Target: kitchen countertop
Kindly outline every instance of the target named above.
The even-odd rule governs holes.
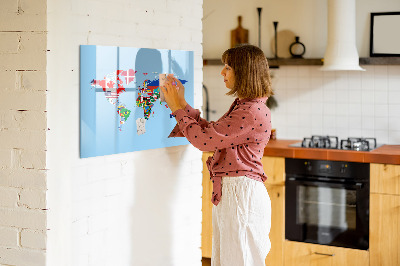
[[[364,151],[340,150],[332,149],[306,148],[296,147],[290,147],[289,145],[302,141],[300,140],[270,140],[264,151],[264,156],[270,156],[292,158],[326,160],[343,161],[356,162],[373,163],[396,164],[400,164],[400,145],[383,145],[371,151]]]

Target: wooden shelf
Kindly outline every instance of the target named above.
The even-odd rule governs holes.
[[[360,58],[359,63],[360,61],[360,65],[400,65],[400,57],[368,57],[366,58]]]
[[[288,65],[323,65],[322,59],[320,58],[279,58],[277,59],[273,58],[269,58],[268,60],[270,67],[276,67]]]
[[[309,65],[323,65],[323,58],[279,58],[277,59],[273,58],[269,58],[268,60],[270,68],[276,68],[280,66]],[[360,65],[400,65],[400,57],[369,57],[365,58],[359,58]],[[203,66],[210,65],[208,66],[217,65],[222,65],[221,59],[203,59]]]
[[[320,58],[277,58],[279,59],[272,58],[268,58],[268,62],[270,67],[278,67],[282,65],[322,65],[322,59]],[[203,61],[203,65],[222,65],[222,63],[220,59],[204,59]]]

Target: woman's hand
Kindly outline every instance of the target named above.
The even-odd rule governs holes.
[[[170,75],[168,75],[165,82],[164,86],[159,88],[161,89],[163,93],[168,106],[171,110],[173,112],[174,112],[179,109],[183,109],[185,108],[187,103],[186,102],[184,98],[184,87],[179,80]]]
[[[177,79],[172,75],[174,74],[169,74],[168,77],[171,77],[176,84],[177,84],[179,89],[178,90],[178,95],[180,103],[181,106],[186,107],[187,103],[185,99],[185,88],[182,83],[181,83],[179,79]]]

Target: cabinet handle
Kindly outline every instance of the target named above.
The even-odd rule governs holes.
[[[330,254],[324,253],[314,252],[314,254],[318,255],[331,256],[332,256],[332,257],[336,255],[334,254]]]

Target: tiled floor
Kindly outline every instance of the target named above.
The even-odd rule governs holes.
[[[211,266],[211,259],[209,258],[204,258],[203,256],[202,261],[202,266]]]

